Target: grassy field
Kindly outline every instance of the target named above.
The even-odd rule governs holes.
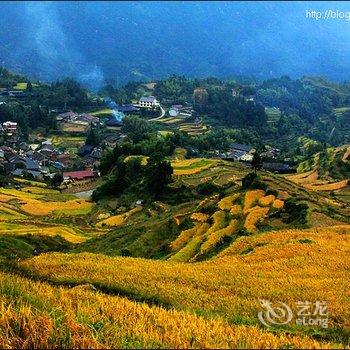
[[[112,115],[113,110],[109,108],[105,108],[95,111],[87,113],[90,114],[94,116],[100,117],[104,117],[107,116]]]
[[[0,304],[0,323],[1,327],[0,340],[0,348],[160,348],[236,348],[240,347],[255,348],[280,348],[288,346],[298,348],[328,348],[331,344],[293,335],[275,334],[253,327],[234,325],[230,325],[220,320],[212,319],[206,319],[184,311],[168,310],[158,307],[134,302],[122,297],[106,295],[95,291],[88,285],[78,286],[71,289],[50,286],[46,283],[35,282],[19,277],[0,272],[0,291],[1,295]]]
[[[23,187],[19,189],[9,188],[0,188],[0,236],[6,235],[17,236],[40,236],[54,237],[59,236],[68,242],[75,243],[80,243],[85,241],[89,238],[84,232],[77,227],[64,224],[51,224],[47,221],[59,221],[61,217],[80,217],[89,214],[93,206],[91,202],[77,198],[73,195],[60,192],[56,190],[43,187],[43,184],[29,181],[19,181]]]
[[[179,160],[173,161],[172,164],[174,170],[174,174],[177,175],[189,175],[193,174],[198,173],[213,166],[217,164],[217,161],[215,160],[206,159],[202,158],[192,158],[194,159],[189,159]]]
[[[241,180],[251,170],[240,164],[204,158],[185,159],[185,150],[178,149],[172,162],[175,172],[171,196],[137,207],[133,205],[121,207],[117,198],[95,205],[70,194],[43,187],[33,182],[18,182],[22,188],[0,188],[0,348],[291,348],[342,348],[349,346],[350,322],[349,276],[350,226],[345,223],[350,213],[341,200],[320,192],[308,190],[303,184],[281,176],[264,172],[259,173],[268,189],[241,189]],[[298,301],[326,301],[328,305],[328,328],[296,325],[296,314]],[[293,318],[289,324],[266,327],[259,322],[258,313],[262,311],[261,299],[270,301],[275,305],[282,301],[293,309]],[[287,221],[290,217],[288,199],[291,195],[308,206],[306,229],[297,228]],[[298,181],[309,183],[315,176],[311,170],[307,175],[294,175]],[[215,190],[199,194],[198,185],[209,182]],[[33,257],[33,249],[39,249],[41,254]],[[345,198],[347,193],[345,188],[339,190]]]
[[[80,147],[83,145],[84,145],[86,137],[82,136],[77,136],[59,135],[55,135],[51,138],[52,140],[52,144],[57,147],[63,146],[64,147]]]
[[[318,300],[327,300],[329,307],[329,329],[292,325],[277,328],[280,335],[289,334],[306,337],[305,341],[310,341],[313,334],[317,334],[318,340],[329,341],[334,346],[347,343],[350,324],[349,303],[347,283],[350,265],[347,257],[350,246],[349,226],[336,227],[307,230],[289,230],[248,237],[241,237],[215,259],[207,262],[192,264],[106,256],[86,253],[80,254],[69,254],[51,253],[20,262],[21,270],[57,284],[70,285],[92,284],[98,289],[105,292],[126,295],[130,299],[154,303],[183,312],[189,312],[208,320],[215,319],[234,329],[236,324],[241,324],[252,330],[259,326],[257,315],[260,309],[259,299],[267,299],[275,302],[282,301],[294,307],[299,300],[308,300],[314,302]],[[264,337],[258,337],[255,341],[262,342]],[[213,343],[215,348],[219,346],[218,340]],[[167,327],[169,321],[164,321],[163,327]],[[100,317],[108,311],[104,310]],[[246,346],[254,346],[248,342]]]
[[[26,90],[27,88],[27,83],[25,82],[20,82],[16,84],[13,88],[16,90]],[[36,84],[32,84],[33,87],[37,87],[40,85]]]

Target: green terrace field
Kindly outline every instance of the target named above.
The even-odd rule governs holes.
[[[88,113],[90,114],[97,117],[104,117],[112,115],[112,109],[108,108],[103,108],[95,111],[89,112]]]
[[[16,84],[13,88],[16,90],[26,90],[27,88],[27,83],[25,82],[20,82]],[[34,84],[33,82],[32,87],[37,87],[40,85],[36,84]]]
[[[278,121],[281,115],[281,111],[277,108],[273,107],[265,107],[265,111],[267,115],[267,120],[268,124],[276,124]]]
[[[179,130],[186,133],[191,136],[196,136],[205,134],[209,132],[210,132],[210,126],[205,124],[201,122],[199,123],[195,123],[190,121],[189,122],[187,118],[177,117],[172,117],[166,116],[162,118],[154,120],[155,121],[161,125],[162,124],[166,127],[168,131],[171,131],[175,129]]]
[[[60,243],[74,244],[83,242],[100,231],[88,225],[85,221],[94,209],[94,205],[90,201],[79,199],[75,196],[71,194],[48,188],[42,183],[20,179],[14,179],[21,187],[20,189],[8,188],[0,188],[0,238],[4,244],[9,245],[22,242],[29,240],[38,241],[40,237],[53,239]]]
[[[339,116],[340,115],[344,114],[346,112],[350,111],[350,107],[342,107],[338,108],[335,108],[334,110],[335,114]]]

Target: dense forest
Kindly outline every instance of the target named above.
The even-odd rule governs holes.
[[[0,87],[2,91],[11,90],[18,84],[26,84],[25,89],[21,90],[23,94],[19,97],[7,98],[7,102],[0,105],[0,123],[9,120],[18,122],[21,131],[24,136],[28,135],[30,129],[42,128],[48,132],[57,129],[55,115],[51,110],[62,110],[79,109],[88,106],[95,106],[102,105],[103,101],[99,99],[91,97],[87,90],[74,80],[69,78],[49,84],[43,84],[33,81],[29,81],[26,77],[10,72],[4,68],[0,67]]]

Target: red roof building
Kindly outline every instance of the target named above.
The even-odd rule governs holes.
[[[64,178],[68,178],[72,180],[76,180],[76,181],[89,179],[97,177],[93,171],[89,170],[82,170],[80,171],[64,172],[63,175]]]

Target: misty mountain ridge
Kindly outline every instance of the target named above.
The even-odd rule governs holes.
[[[306,10],[326,10],[330,5],[322,3],[226,3],[194,3],[172,2],[157,3],[137,2],[100,2],[1,2],[0,8],[3,15],[0,19],[0,64],[43,81],[48,81],[72,76],[90,88],[99,88],[107,83],[119,86],[129,81],[152,80],[163,78],[172,74],[181,74],[192,77],[216,76],[220,78],[231,76],[246,75],[262,79],[285,75],[295,78],[305,75],[322,75],[337,81],[347,80],[349,76],[347,63],[350,51],[346,21],[319,21],[305,17]],[[345,5],[341,3],[333,3],[334,7],[341,10]]]

